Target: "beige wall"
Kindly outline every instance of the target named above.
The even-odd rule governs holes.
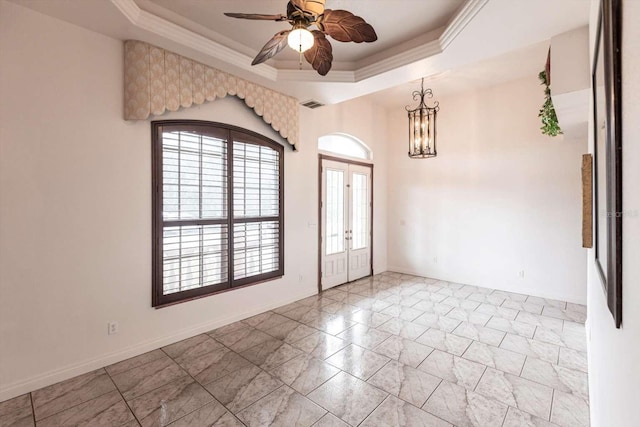
[[[388,261],[390,270],[421,274],[445,280],[582,303],[586,301],[586,252],[581,247],[581,155],[587,150],[586,141],[541,136],[538,111],[543,102],[543,90],[535,76],[521,80],[439,99],[441,108],[438,118],[438,157],[431,159],[409,159],[406,153],[406,113],[399,111],[390,112],[389,141],[402,146],[389,151],[389,162]],[[518,276],[524,270],[524,279]]]
[[[386,122],[383,110],[357,102],[301,112],[301,152],[285,148],[285,276],[280,280],[161,309],[151,309],[151,221],[150,122],[126,122],[122,120],[122,43],[7,2],[0,1],[0,330],[0,400],[50,384],[315,293],[317,289],[317,137],[330,132],[350,132],[373,148],[375,155],[385,151]],[[248,128],[277,140],[275,133],[236,98],[227,99],[163,116],[162,119],[188,118],[224,122]],[[374,269],[378,272],[386,270],[385,155],[380,155],[375,165],[375,214]],[[107,321],[119,321],[120,333],[107,336]]]
[[[640,382],[640,193],[638,187],[640,180],[640,122],[638,118],[640,114],[640,58],[637,53],[640,48],[640,28],[637,24],[640,19],[640,2],[623,0],[622,45],[622,79],[623,209],[625,213],[623,217],[623,316],[621,329],[616,329],[612,316],[608,310],[602,286],[594,262],[594,251],[590,249],[588,257],[588,317],[587,324],[589,359],[589,383],[592,427],[634,427],[639,425],[640,411],[638,404],[640,400],[638,389]],[[591,45],[594,45],[597,10],[596,5],[600,2],[593,1],[591,25]]]
[[[122,121],[122,43],[0,0],[0,401],[254,314],[316,292],[317,256],[317,137],[334,132],[349,133],[366,143],[374,151],[374,272],[396,269],[454,281],[582,302],[585,294],[585,253],[580,247],[580,157],[587,143],[541,137],[537,115],[543,94],[535,77],[479,91],[440,99],[442,108],[439,126],[440,154],[436,160],[409,160],[406,156],[406,114],[401,111],[389,112],[362,99],[313,110],[301,109],[301,151],[285,150],[285,278],[272,282],[158,310],[151,308],[151,262],[150,123]],[[162,119],[186,118],[225,122],[248,128],[277,140],[277,135],[238,100],[231,98],[166,115]],[[120,325],[120,334],[107,336],[107,322],[117,320]],[[624,349],[623,339],[612,334],[611,339]]]

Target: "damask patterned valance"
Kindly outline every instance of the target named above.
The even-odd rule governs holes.
[[[181,107],[186,108],[229,95],[238,97],[295,148],[298,143],[299,107],[296,99],[168,51],[141,41],[127,40],[124,45],[125,120],[145,120],[151,115],[162,115],[166,110],[176,111]]]

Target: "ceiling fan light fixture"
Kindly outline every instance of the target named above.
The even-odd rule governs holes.
[[[239,19],[282,22],[287,21],[293,25],[291,29],[278,31],[263,47],[253,60],[250,65],[259,65],[270,59],[279,53],[288,45],[300,55],[300,70],[302,70],[303,57],[319,75],[324,76],[331,70],[333,59],[333,49],[328,37],[340,42],[375,42],[378,38],[374,28],[362,18],[346,10],[337,10],[325,9],[325,0],[288,0],[286,14],[272,14],[238,13],[224,12],[226,16]],[[307,27],[313,27],[313,31],[309,31]]]
[[[314,37],[312,33],[303,26],[297,26],[289,33],[288,38],[288,44],[291,48],[297,52],[302,53],[313,47],[314,43]]]

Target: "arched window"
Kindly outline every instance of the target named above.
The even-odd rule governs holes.
[[[276,142],[253,132],[228,125],[199,121],[153,121],[153,225],[153,306],[160,306],[284,276],[283,225],[283,147]]]
[[[352,136],[345,134],[336,133],[320,137],[318,141],[318,147],[321,152],[325,152],[353,158],[368,160],[372,160],[372,152],[362,141]]]

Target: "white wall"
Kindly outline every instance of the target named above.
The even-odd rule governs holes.
[[[590,71],[589,44],[588,46],[589,32],[589,25],[583,26],[558,35],[551,38],[551,76],[552,96],[583,90],[590,87],[591,76]]]
[[[372,146],[376,155],[384,152],[385,123],[383,110],[358,103],[301,111],[301,152],[285,149],[285,277],[279,280],[157,310],[151,307],[151,223],[150,122],[126,122],[122,120],[122,42],[67,24],[5,1],[0,4],[0,401],[315,293],[317,289],[317,136],[333,132],[348,132]],[[165,115],[162,119],[188,118],[224,122],[248,128],[278,140],[273,131],[234,97],[195,108]],[[375,271],[386,270],[385,164],[382,160],[375,165],[376,180]],[[119,320],[120,334],[107,336],[107,322]],[[343,116],[359,108],[358,115]]]
[[[555,110],[565,138],[578,138],[584,140],[588,140],[588,126],[590,113],[589,106],[589,99],[591,94],[590,85],[589,32],[589,26],[586,25],[551,38],[551,93]]]
[[[388,121],[385,109],[369,102],[362,97],[351,101],[314,110],[312,119],[305,122],[313,136],[310,140],[317,141],[318,137],[336,132],[349,134],[364,142],[373,152],[373,193],[374,205],[373,230],[374,239],[373,252],[373,268],[375,274],[387,271],[387,183],[388,177],[387,154],[388,146],[386,141]]]
[[[547,137],[540,134],[538,111],[543,102],[543,90],[536,76],[476,91],[439,99],[441,108],[438,117],[438,157],[430,159],[409,159],[407,155],[406,113],[402,110],[389,113],[389,156],[388,261],[390,270],[420,274],[440,279],[583,303],[586,297],[585,251],[581,247],[581,156],[586,150],[586,141]],[[518,276],[524,270],[524,279]]]
[[[588,250],[588,316],[587,325],[589,360],[589,383],[592,427],[635,427],[639,424],[640,348],[640,250],[640,192],[637,187],[640,182],[640,123],[637,119],[640,115],[640,58],[637,53],[640,48],[640,29],[637,24],[640,19],[640,2],[623,0],[622,49],[623,201],[623,277],[623,317],[621,330],[616,328],[607,306],[602,286],[594,264],[594,250]],[[591,21],[591,45],[594,46],[597,10],[594,6]],[[589,149],[594,145],[590,141]]]

